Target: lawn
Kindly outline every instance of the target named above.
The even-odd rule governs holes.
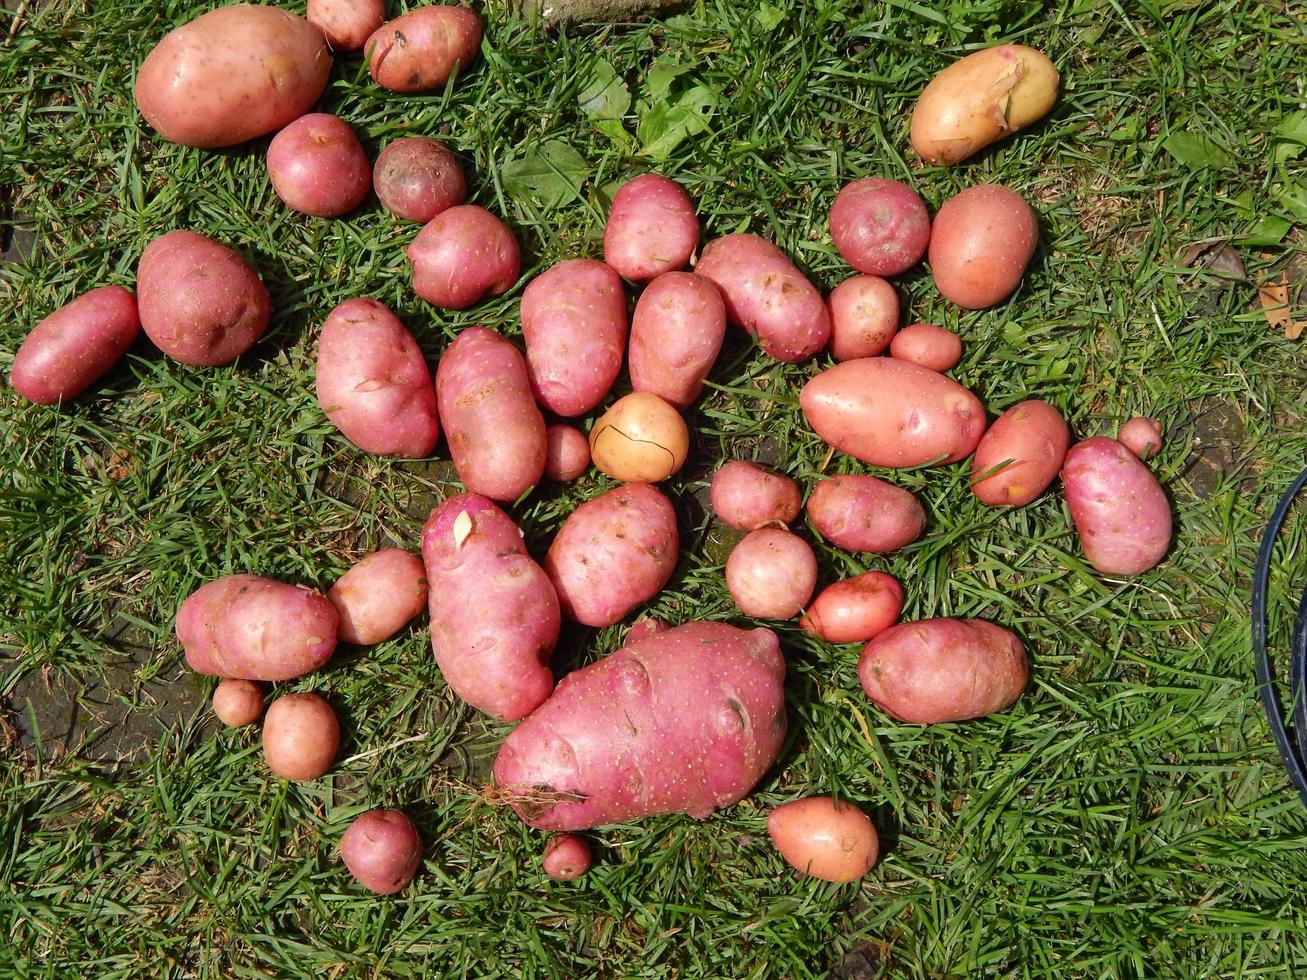
[[[192,227],[239,247],[269,283],[276,313],[266,339],[232,367],[186,369],[143,342],[88,394],[61,408],[39,408],[0,388],[0,774],[0,976],[1015,977],[1251,977],[1307,970],[1307,816],[1288,784],[1254,693],[1247,598],[1257,540],[1276,498],[1307,461],[1303,345],[1267,325],[1253,284],[1268,277],[1304,278],[1304,25],[1286,2],[700,1],[666,22],[547,32],[488,2],[484,57],[447,93],[402,98],[374,87],[358,58],[339,57],[323,106],[352,122],[371,153],[401,133],[438,135],[465,160],[474,200],[505,216],[524,242],[526,279],[564,257],[596,256],[614,183],[651,168],[676,177],[697,201],[706,238],[744,229],[773,237],[827,290],[849,273],[828,238],[825,215],[841,184],[869,173],[908,179],[932,207],[973,182],[1000,181],[1028,197],[1040,216],[1042,245],[1021,291],[997,310],[966,314],[940,299],[923,269],[902,278],[913,316],[959,330],[966,355],[954,374],[996,413],[1030,396],[1057,404],[1080,436],[1107,432],[1135,412],[1161,417],[1169,442],[1154,466],[1176,505],[1177,545],[1163,565],[1134,579],[1103,578],[1084,563],[1059,491],[1015,512],[984,508],[967,490],[967,463],[891,475],[917,493],[931,515],[926,537],[884,560],[817,547],[824,580],[879,567],[905,582],[905,617],[983,615],[1018,631],[1032,653],[1032,686],[1014,708],[985,720],[926,728],[895,723],[860,692],[854,646],[832,647],[780,623],[792,730],[779,763],[745,802],[701,822],[674,816],[596,831],[597,867],[578,883],[550,882],[538,870],[544,840],[486,793],[490,760],[507,730],[456,700],[434,666],[424,621],[374,649],[343,649],[325,671],[280,687],[327,692],[347,729],[341,761],[326,779],[290,785],[265,772],[256,730],[220,730],[205,707],[212,683],[185,670],[171,626],[178,603],[204,580],[244,570],[326,588],[361,555],[390,544],[413,548],[430,507],[457,487],[448,460],[388,461],[356,451],[321,415],[313,395],[315,330],[338,301],[371,294],[395,309],[433,361],[461,327],[480,322],[516,336],[519,287],[460,315],[437,312],[412,293],[403,250],[415,232],[370,203],[345,221],[304,219],[279,206],[263,170],[264,141],[218,153],[157,140],[134,110],[133,70],[166,30],[217,3],[38,0],[0,19],[0,237],[21,247],[0,269],[0,370],[37,320],[78,293],[109,281],[131,285],[141,248],[162,231]],[[679,508],[683,560],[649,610],[673,622],[736,617],[721,572],[733,537],[706,512],[706,482],[721,459],[759,459],[807,483],[819,473],[870,471],[820,444],[799,413],[796,392],[817,364],[781,365],[735,332],[693,411],[691,461],[666,487]],[[907,117],[920,87],[954,57],[1002,39],[1040,46],[1063,71],[1063,95],[1046,122],[952,170],[923,167],[907,147]],[[763,829],[769,807],[821,791],[857,800],[882,830],[884,859],[862,883],[841,886],[798,877],[775,853]],[[354,814],[379,804],[404,807],[430,844],[419,879],[401,898],[370,897],[343,873],[333,848]],[[1271,637],[1282,663],[1304,569],[1307,522],[1295,520],[1275,553]],[[537,554],[574,506],[607,486],[596,472],[565,489],[544,487],[513,509]],[[560,673],[615,648],[625,626],[565,630],[555,662]],[[1177,253],[1206,238],[1232,238],[1248,276],[1183,266]]]

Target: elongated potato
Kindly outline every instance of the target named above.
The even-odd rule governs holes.
[[[404,549],[389,548],[368,555],[349,569],[328,592],[328,597],[339,613],[338,638],[343,641],[356,644],[374,644],[390,638],[417,616],[427,601],[428,587],[423,564],[416,556]]]
[[[382,87],[402,94],[430,91],[444,87],[456,70],[461,74],[465,73],[479,51],[483,28],[481,18],[474,12],[464,7],[437,4],[418,8],[382,25],[365,42],[365,52],[371,77]]]
[[[716,516],[730,527],[747,531],[775,522],[789,525],[797,516],[801,507],[801,493],[798,485],[793,479],[767,470],[747,461],[732,461],[723,465],[715,472],[711,482],[710,495],[711,505]]]
[[[978,499],[990,506],[1022,506],[1034,500],[1051,484],[1061,470],[1070,440],[1070,432],[1060,412],[1052,406],[1040,400],[1028,400],[1011,407],[990,427],[979,443],[972,464],[972,489]]]
[[[936,216],[928,251],[928,260],[939,292],[948,300],[967,309],[983,309],[996,305],[1009,297],[1018,287],[1037,246],[1038,226],[1034,212],[1021,196],[1001,185],[985,184],[968,188],[946,202]]]
[[[814,528],[835,546],[846,550],[879,553],[893,551],[919,538],[927,522],[924,508],[910,492],[880,479],[865,475],[839,475],[816,482],[806,507],[808,517]]]
[[[699,226],[689,195],[674,180],[657,174],[645,174],[626,182],[616,193],[604,230],[604,260],[622,276],[636,283],[646,283],[665,273],[685,268],[698,244]]]
[[[1150,469],[1118,441],[1099,435],[1080,442],[1067,451],[1061,474],[1067,503],[1087,559],[1100,573],[1115,575],[1135,575],[1154,567],[1165,555],[1172,540],[1172,515],[1169,501]]]
[[[914,323],[895,334],[890,345],[890,355],[896,359],[913,363],[941,373],[951,370],[961,359],[963,350],[961,340],[956,333],[930,323]]]
[[[15,391],[32,402],[47,405],[76,397],[112,367],[122,356],[140,333],[140,319],[136,298],[132,292],[120,286],[110,285],[91,290],[61,307],[38,323],[23,341],[12,363],[10,382]]]
[[[657,394],[680,411],[685,411],[699,395],[720,351],[725,335],[726,319],[725,306],[719,289],[712,281],[696,274],[676,271],[661,274],[645,288],[637,301],[631,323],[628,368],[633,391]]]

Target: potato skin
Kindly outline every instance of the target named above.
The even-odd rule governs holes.
[[[1161,425],[1158,420],[1148,417],[1137,416],[1130,419],[1118,428],[1117,441],[1119,442],[1141,459],[1146,460],[1152,457],[1162,448],[1163,440]]]
[[[367,645],[381,642],[391,637],[418,615],[427,601],[428,589],[424,566],[418,557],[403,549],[389,548],[370,554],[351,567],[328,592],[328,598],[337,609],[339,616],[338,638],[349,643]]]
[[[936,216],[929,247],[929,263],[940,295],[966,309],[983,309],[997,305],[1015,292],[1034,253],[1038,240],[1038,226],[1034,212],[1021,196],[1001,185],[983,184],[968,188],[945,202]]]
[[[413,288],[420,297],[441,308],[458,310],[467,308],[487,296],[497,296],[511,288],[521,272],[520,247],[514,235],[504,222],[488,211],[475,205],[457,205],[440,212],[422,228],[409,247],[407,255],[413,269]]]
[[[329,703],[320,695],[313,693],[293,693],[278,698],[268,707],[263,728],[262,743],[265,762],[276,775],[295,781],[311,780],[323,775],[332,767],[339,749],[340,739],[339,722]]]
[[[833,290],[828,298],[832,326],[829,350],[835,359],[841,361],[880,355],[889,347],[898,328],[900,313],[899,297],[893,285],[874,275],[857,275],[843,281]]]
[[[858,665],[859,679],[866,695],[890,715],[906,723],[927,724],[967,720],[1004,710],[1018,699],[1028,683],[1028,662],[1022,642],[1008,630],[983,620],[942,618],[900,624],[878,635],[863,648]]]
[[[930,217],[926,207],[919,195],[904,183],[887,178],[869,177],[850,182],[837,194],[829,215],[829,226],[833,242],[844,260],[858,272],[884,277],[901,274],[916,265],[925,253],[931,233]]]
[[[477,326],[464,329],[446,350],[437,367],[436,384],[439,415],[444,422],[453,462],[467,490],[501,501],[513,501],[541,480],[548,446],[544,419],[532,398],[524,360],[515,346],[489,329]]]
[[[388,143],[377,156],[373,172],[373,186],[379,201],[387,211],[404,220],[426,223],[445,210],[463,203],[467,195],[466,180],[457,157],[443,144],[436,140],[424,137],[404,137]]]
[[[225,678],[218,684],[212,697],[212,708],[215,715],[226,727],[242,727],[255,723],[264,714],[264,698],[261,686],[256,682],[235,678]]]
[[[355,209],[367,197],[372,185],[372,168],[365,151],[350,126],[338,117],[325,113],[310,113],[293,121],[273,137],[267,152],[267,168],[273,189],[286,205],[299,212],[320,217],[338,217]]]
[[[549,577],[528,554],[520,529],[512,519],[484,496],[464,494],[449,498],[433,510],[423,530],[422,549],[428,582],[432,646],[437,663],[451,689],[463,700],[500,721],[513,721],[524,717],[544,701],[555,685],[548,663],[560,631],[559,601]]]
[[[587,842],[577,834],[559,834],[551,839],[546,845],[542,861],[542,868],[547,875],[553,879],[566,881],[575,880],[587,872],[591,864],[591,851]]]
[[[710,498],[714,514],[731,528],[750,531],[773,522],[793,523],[801,508],[801,494],[798,484],[788,477],[769,471],[750,462],[737,460],[726,463],[715,472],[711,481]]]
[[[307,0],[306,20],[322,32],[331,50],[348,52],[361,50],[369,37],[382,26],[385,18],[385,0]]]
[[[687,425],[678,411],[658,396],[645,392],[634,392],[616,401],[593,426],[589,438],[591,458],[597,468],[614,479],[635,483],[654,483],[670,477],[683,466],[688,452],[689,438]]]
[[[647,636],[565,677],[549,700],[512,731],[503,744],[494,765],[495,783],[506,797],[518,796],[513,808],[530,826],[552,830],[575,830],[661,814],[684,813],[700,819],[743,798],[777,759],[787,728],[783,687],[785,666],[775,634],[768,629],[743,630],[717,622],[694,622]]]
[[[142,328],[154,345],[176,361],[195,366],[220,366],[235,360],[262,337],[270,320],[271,302],[268,290],[252,267],[234,250],[195,232],[177,230],[154,239],[144,250],[138,266],[137,299]]]
[[[88,388],[120,359],[140,333],[140,318],[135,294],[121,286],[109,285],[90,290],[50,314],[37,324],[23,341],[12,362],[10,382],[15,391],[34,403],[48,405],[74,398]]]
[[[1088,562],[1101,573],[1112,575],[1135,575],[1154,567],[1165,556],[1172,539],[1172,516],[1168,498],[1147,466],[1120,442],[1101,435],[1079,442],[1068,451],[1061,473],[1066,501]]]
[[[571,417],[589,412],[608,394],[621,369],[628,331],[626,297],[621,279],[611,267],[592,259],[574,259],[562,261],[529,282],[522,295],[520,315],[526,350],[526,361],[533,394],[541,405],[560,416]]]
[[[371,76],[382,87],[400,93],[417,93],[443,88],[456,69],[463,75],[479,53],[483,28],[481,17],[467,8],[447,5],[433,5],[418,8],[382,25],[366,40],[365,49]]]
[[[135,81],[135,99],[142,116],[166,140],[195,147],[214,148],[239,144],[276,130],[307,112],[323,94],[333,61],[320,32],[301,17],[280,8],[242,3],[213,10],[170,32],[152,50],[141,65]]]
[[[990,506],[1022,506],[1034,500],[1051,484],[1061,470],[1070,442],[1070,431],[1060,412],[1051,405],[1039,400],[1027,400],[1008,409],[981,438],[972,463],[971,489],[978,499]]]
[[[923,507],[911,492],[877,478],[865,475],[838,475],[815,483],[807,504],[807,515],[813,527],[832,544],[844,550],[883,553],[895,550],[918,539],[925,528],[926,515]]]
[[[944,328],[929,323],[914,323],[898,332],[891,341],[890,352],[895,359],[910,362],[937,372],[943,373],[955,367],[962,357],[962,343],[958,335]]]
[[[846,801],[837,801],[827,795],[800,799],[778,807],[768,815],[767,826],[768,832],[779,853],[791,866],[810,876],[839,883],[854,881],[864,876],[875,864],[879,853],[878,834],[866,814]]]
[[[778,247],[756,235],[740,233],[719,238],[706,245],[695,272],[715,282],[722,291],[728,321],[754,335],[765,352],[782,361],[795,362],[805,360],[825,347],[831,332],[830,314],[819,291]]]
[[[946,166],[962,161],[986,146],[1039,120],[1051,109],[1057,97],[1060,77],[1050,60],[1039,51],[1025,46],[1008,44],[995,46],[966,56],[941,71],[923,90],[911,118],[910,137],[914,150],[927,162]]]
[[[700,227],[689,195],[675,181],[651,172],[629,180],[616,193],[604,230],[604,258],[606,263],[627,279],[637,283],[646,283],[663,274],[686,267],[698,243]]]
[[[809,604],[799,624],[802,628],[834,643],[866,642],[890,627],[898,620],[904,597],[903,589],[897,580],[884,572],[870,571],[832,584],[825,589]]]
[[[656,595],[668,581],[678,561],[679,538],[674,507],[664,495],[647,484],[624,484],[579,505],[558,531],[542,564],[554,585],[564,615],[584,625],[598,627],[611,625],[621,620],[633,608]]]
[[[803,387],[800,398],[801,410],[819,437],[826,443],[871,465],[898,468],[919,466],[937,460],[948,464],[967,457],[977,446],[985,427],[984,407],[972,393],[944,375],[913,364],[882,357],[848,360],[818,374]]]
[[[386,809],[374,809],[359,815],[344,832],[339,845],[341,859],[350,873],[359,883],[372,892],[385,895],[398,893],[409,885],[421,864],[423,855],[422,840],[411,820],[401,811]]]
[[[585,434],[573,426],[561,424],[550,424],[546,430],[547,448],[544,475],[546,479],[561,482],[569,482],[578,478],[589,468],[591,461],[589,444]]]
[[[646,286],[637,301],[631,322],[628,367],[633,391],[657,394],[680,411],[685,411],[697,399],[720,351],[725,336],[726,318],[725,305],[718,287],[710,280],[692,273],[672,271],[660,275]]]
[[[725,567],[725,578],[730,594],[742,613],[750,617],[785,620],[797,616],[811,597],[816,584],[817,562],[811,547],[791,531],[774,528],[761,528],[749,533],[732,550]]]
[[[434,385],[423,353],[410,333],[388,308],[373,298],[355,298],[338,305],[329,315],[319,337],[315,385],[318,404],[336,427],[360,449],[381,455],[415,458],[430,456],[440,433]]]

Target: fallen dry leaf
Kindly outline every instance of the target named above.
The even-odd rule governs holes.
[[[1307,321],[1294,321],[1289,300],[1289,293],[1287,281],[1265,281],[1259,285],[1259,296],[1265,316],[1272,329],[1283,330],[1287,339],[1297,339],[1307,328]]]
[[[1205,269],[1228,275],[1240,279],[1247,279],[1246,272],[1239,251],[1229,244],[1228,239],[1216,238],[1192,243],[1180,251],[1177,255],[1178,264],[1185,268]]]

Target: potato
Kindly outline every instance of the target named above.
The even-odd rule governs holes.
[[[266,160],[269,176],[274,190],[286,205],[299,212],[320,217],[338,217],[355,209],[367,196],[372,187],[371,165],[366,153],[350,126],[338,117],[325,113],[311,113],[296,119],[279,132],[269,144]]]
[[[774,528],[761,528],[746,535],[732,550],[725,567],[725,579],[732,598],[745,615],[756,618],[790,619],[798,615],[812,595],[817,580],[817,562],[811,547],[791,531]]]
[[[371,77],[382,87],[400,93],[414,93],[430,91],[444,87],[456,70],[463,75],[479,53],[483,27],[481,17],[467,8],[449,5],[432,5],[420,7],[389,22],[377,29],[364,44]]]
[[[308,0],[306,20],[322,32],[331,50],[348,52],[361,50],[370,36],[381,27],[385,19],[385,0]]]
[[[713,282],[693,273],[669,272],[657,277],[643,290],[637,301],[631,323],[628,369],[633,390],[657,395],[679,410],[686,411],[699,395],[720,351],[725,335],[725,306],[718,288]]]
[[[808,875],[828,881],[844,883],[860,879],[875,865],[879,852],[879,839],[876,831],[867,815],[851,804],[828,796],[817,796],[797,800],[774,809],[767,818],[768,832],[779,853],[791,866]]]
[[[523,718],[545,700],[555,685],[548,663],[560,631],[559,601],[548,576],[529,555],[519,527],[486,497],[466,493],[447,499],[432,512],[423,530],[422,551],[430,587],[430,616],[433,653],[447,683],[461,699],[503,722]]]
[[[972,393],[945,376],[922,367],[888,358],[873,357],[846,361],[816,375],[803,388],[800,398],[801,410],[819,437],[826,443],[871,465],[895,468],[913,467],[936,462],[950,463],[965,458],[975,449],[985,428],[985,412],[980,402]]]
[[[710,497],[712,508],[717,517],[732,528],[749,531],[776,522],[789,525],[797,516],[801,508],[801,495],[798,484],[788,477],[771,472],[747,461],[732,461],[723,465],[715,472],[711,482]]]
[[[840,361],[880,355],[888,348],[899,324],[900,308],[899,296],[893,286],[883,279],[869,275],[857,275],[845,280],[832,291],[828,299],[832,326],[829,348],[833,357]]]
[[[548,445],[544,420],[531,394],[525,363],[516,347],[489,329],[477,326],[464,329],[446,350],[437,367],[436,384],[439,415],[444,422],[453,462],[467,490],[503,501],[514,501],[542,479]]]
[[[164,139],[190,146],[210,148],[239,144],[274,131],[306,113],[324,92],[333,61],[320,32],[301,17],[280,8],[241,3],[213,10],[170,32],[153,48],[140,67],[135,82],[135,99],[142,116]]]
[[[794,362],[805,360],[823,348],[829,339],[831,328],[830,316],[820,292],[778,247],[754,235],[740,233],[719,238],[707,245],[696,267],[696,273],[715,282],[723,293],[728,321],[754,335],[765,352],[780,360]]]
[[[591,458],[598,469],[617,480],[634,483],[651,483],[660,481],[679,471],[688,454],[688,429],[682,416],[669,404],[654,394],[635,392],[616,401],[593,426],[589,438]]]
[[[978,499],[990,506],[1022,506],[1034,500],[1051,484],[1061,470],[1070,440],[1070,431],[1057,408],[1038,400],[1027,400],[1007,410],[981,438],[972,463],[971,487]]]
[[[150,340],[164,353],[182,363],[199,366],[220,366],[235,360],[263,336],[270,318],[271,302],[268,291],[257,274],[237,252],[202,235],[188,231],[172,231],[149,242],[138,264],[137,296],[141,325]]]
[[[913,112],[909,134],[914,149],[924,160],[937,165],[951,165],[967,158],[988,145],[1039,120],[1050,111],[1058,95],[1059,74],[1047,57],[1033,48],[1009,44],[988,48],[964,57],[937,74],[924,89]]]
[[[338,639],[349,643],[367,645],[378,643],[390,638],[420,613],[427,601],[428,589],[424,566],[418,557],[403,549],[389,548],[368,555],[349,569],[328,592],[328,597],[339,613]]]
[[[23,341],[12,362],[10,382],[16,392],[34,403],[48,405],[74,398],[88,388],[120,359],[140,333],[140,318],[135,294],[121,286],[109,285],[94,289],[69,302],[40,321]]]
[[[977,619],[936,619],[899,624],[878,635],[865,646],[858,663],[859,680],[867,696],[890,715],[906,723],[928,724],[966,720],[1005,710],[1019,698],[1028,683],[1028,663],[1023,645],[1015,635],[1002,627]]]
[[[591,851],[586,841],[578,835],[569,833],[555,836],[547,843],[542,860],[542,868],[548,876],[557,880],[570,881],[580,877],[588,871],[591,864]]]
[[[586,626],[602,627],[615,624],[634,608],[656,595],[668,581],[678,561],[679,539],[675,512],[670,501],[656,489],[644,484],[628,484],[612,489],[578,506],[559,529],[542,564],[555,587],[563,614]]]
[[[862,273],[884,277],[901,274],[916,265],[925,253],[931,234],[931,222],[926,206],[918,194],[902,182],[886,178],[868,177],[848,183],[837,195],[830,210],[829,226],[833,242],[840,254],[850,266]]]
[[[669,625],[661,620],[651,617],[643,617],[631,625],[624,636],[624,645],[628,646],[643,638],[670,629]]]
[[[372,298],[355,298],[338,305],[328,316],[319,339],[315,381],[317,400],[324,413],[348,439],[364,451],[383,455],[413,458],[428,457],[434,449],[440,432],[432,377],[424,356],[411,334],[387,307]]]
[[[890,345],[890,355],[896,359],[913,363],[937,372],[945,372],[956,366],[962,355],[962,343],[958,335],[944,328],[926,323],[913,323],[894,335]]]
[[[442,211],[424,226],[409,247],[408,258],[413,268],[413,287],[420,297],[441,308],[457,310],[467,308],[487,296],[498,296],[513,286],[521,271],[520,247],[511,230],[496,216],[476,205],[458,205]]]
[[[232,727],[242,727],[255,723],[264,714],[264,700],[262,688],[259,684],[248,680],[233,678],[227,678],[220,681],[215,690],[212,699],[212,706],[214,713],[225,726]]]
[[[626,298],[622,281],[616,272],[604,263],[589,259],[563,260],[531,281],[522,294],[520,317],[526,349],[526,362],[533,393],[540,404],[561,417],[583,415],[600,403],[610,390],[621,369],[628,331]]]
[[[1015,292],[1035,251],[1038,239],[1038,226],[1034,211],[1017,193],[999,185],[975,185],[945,202],[936,216],[929,247],[928,260],[939,292],[948,300],[966,309],[984,309],[1000,303]]]
[[[871,571],[836,582],[824,589],[809,605],[799,624],[802,628],[832,643],[866,642],[895,624],[901,611],[904,595],[901,585],[890,575],[876,571]]]
[[[698,243],[699,227],[692,202],[680,185],[667,177],[650,173],[628,180],[615,194],[604,232],[604,261],[625,278],[637,283],[646,283],[663,274],[686,267]]]
[[[330,601],[317,591],[253,575],[237,573],[203,585],[181,604],[175,622],[176,634],[185,651],[187,662],[197,672],[209,675],[267,681],[289,680],[320,668],[330,659],[336,645],[339,616]]]
[[[1113,439],[1099,436],[1079,442],[1067,452],[1061,473],[1067,505],[1089,563],[1100,572],[1111,575],[1133,575],[1148,570],[1160,562],[1171,545],[1172,519],[1169,501],[1153,474],[1129,449]]]
[[[926,515],[923,507],[909,491],[869,475],[839,475],[816,482],[807,504],[807,515],[813,527],[826,539],[843,550],[879,553],[893,551],[918,539],[925,528]]]
[[[385,895],[398,893],[409,885],[421,864],[423,855],[422,841],[412,821],[401,811],[387,809],[374,809],[361,814],[350,825],[342,836],[339,847],[341,859],[353,877],[371,892]]]
[[[317,693],[293,693],[278,698],[268,707],[263,727],[262,744],[266,764],[275,774],[287,779],[299,781],[315,779],[325,774],[334,762],[340,745],[340,727],[337,717],[328,702]]]
[[[1155,419],[1147,417],[1135,416],[1119,427],[1116,439],[1141,459],[1147,460],[1161,450],[1163,443],[1161,424]]]
[[[561,482],[569,482],[578,478],[588,469],[591,461],[589,445],[586,436],[575,427],[562,424],[550,424],[546,430],[547,447],[544,474],[546,479]]]
[[[457,157],[443,144],[436,140],[424,137],[404,137],[387,144],[378,155],[373,169],[373,186],[380,203],[390,213],[404,220],[426,223],[441,213],[464,202],[467,195],[466,181]]]

